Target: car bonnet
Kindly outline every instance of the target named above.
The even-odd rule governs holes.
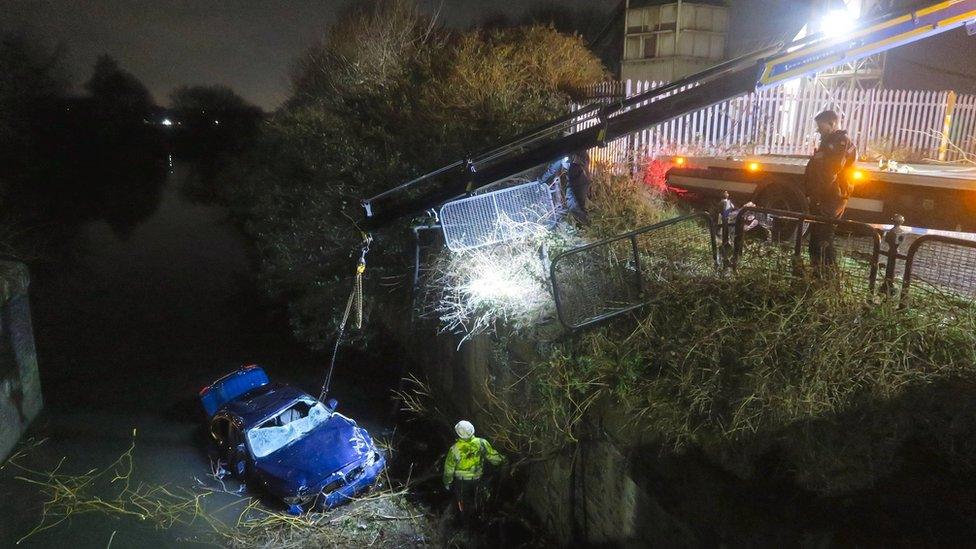
[[[333,413],[331,417],[301,438],[282,448],[255,461],[257,466],[274,475],[290,481],[301,479],[310,486],[323,481],[332,474],[353,462],[363,459],[373,450],[373,446],[367,435],[353,421],[338,413]]]

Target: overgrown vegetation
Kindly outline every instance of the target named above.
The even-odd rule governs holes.
[[[524,337],[514,325],[494,333],[495,367],[512,373],[485,382],[479,426],[505,450],[531,460],[559,451],[589,435],[591,425],[611,420],[627,426],[624,445],[655,445],[673,453],[699,447],[727,469],[745,477],[757,474],[756,463],[771,451],[783,456],[801,486],[823,493],[842,493],[867,486],[893,469],[906,442],[924,436],[959,462],[960,452],[954,450],[976,431],[976,422],[951,411],[933,395],[936,387],[976,384],[976,308],[968,301],[935,297],[914,302],[911,309],[898,309],[897,300],[871,299],[858,263],[849,259],[836,280],[822,280],[796,271],[790,252],[763,245],[735,272],[654,283],[651,304],[624,318],[561,340],[533,344],[529,353],[513,343]],[[581,236],[592,240],[678,215],[677,209],[660,195],[653,195],[636,179],[603,174],[595,178],[592,223]],[[657,245],[681,249],[683,241]]]
[[[564,112],[580,88],[603,77],[602,68],[580,39],[540,27],[460,32],[448,31],[424,16],[407,0],[356,2],[321,42],[298,61],[293,72],[293,97],[266,125],[255,151],[228,175],[234,207],[248,220],[247,227],[258,243],[263,281],[273,294],[288,299],[294,332],[309,345],[321,347],[331,335],[334,312],[341,309],[361,235],[356,223],[361,216],[359,201]],[[402,243],[409,233],[400,225],[374,235],[378,240],[369,256],[370,281],[406,290]],[[380,287],[367,288],[368,309],[391,317],[406,311]]]

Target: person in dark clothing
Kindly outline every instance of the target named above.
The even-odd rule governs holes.
[[[565,177],[566,187],[566,205],[580,223],[587,224],[589,220],[586,205],[591,182],[589,174],[589,157],[586,151],[574,153],[551,164],[542,177],[542,181],[547,184],[551,183],[553,177],[560,175]]]
[[[844,130],[839,129],[839,117],[835,111],[827,110],[815,116],[818,132],[821,136],[820,144],[806,166],[804,182],[806,195],[809,202],[810,212],[816,215],[838,219],[844,214],[852,188],[849,173],[856,161],[857,149]],[[815,272],[820,272],[825,268],[833,268],[836,264],[836,256],[833,244],[835,226],[831,224],[813,223],[810,228],[809,249],[810,260]]]

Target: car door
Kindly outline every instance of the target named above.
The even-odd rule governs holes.
[[[248,462],[248,454],[243,432],[235,423],[228,423],[227,453],[228,465],[231,471],[240,478],[244,478]]]

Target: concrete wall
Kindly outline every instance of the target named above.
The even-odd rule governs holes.
[[[647,476],[648,456],[622,447],[630,444],[613,441],[614,434],[604,430],[622,431],[616,422],[599,420],[601,427],[592,429],[593,435],[565,453],[531,465],[523,473],[526,500],[551,535],[567,547],[580,542],[611,546],[695,546],[698,541],[688,528],[663,509],[648,483],[640,479]],[[459,348],[457,337],[440,336],[422,351],[425,374],[437,399],[451,405],[443,407],[472,420],[476,425],[487,420],[482,404],[486,379],[497,389],[511,386],[527,372],[513,372],[512,368],[530,361],[536,347],[534,342],[510,339],[502,343],[486,335],[471,339]],[[516,388],[502,397],[510,400],[523,398]]]
[[[20,263],[0,261],[0,461],[4,460],[32,421],[40,411],[43,405],[34,342],[28,296],[29,276],[26,266]]]

